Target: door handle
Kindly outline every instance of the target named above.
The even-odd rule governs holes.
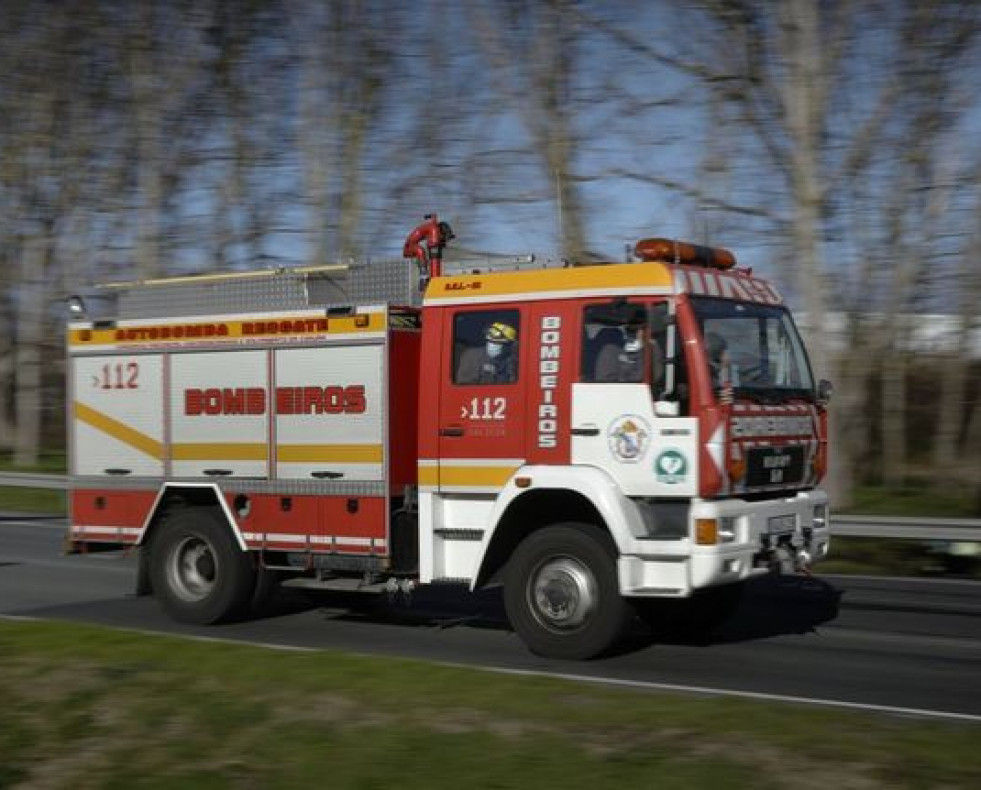
[[[439,428],[439,435],[449,437],[462,437],[464,434],[464,429],[460,426],[450,426],[450,427]]]
[[[598,436],[601,430],[597,427],[573,427],[570,432],[574,436]]]

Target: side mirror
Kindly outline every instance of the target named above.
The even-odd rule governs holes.
[[[676,401],[668,401],[660,400],[654,402],[654,412],[657,417],[677,417],[680,413],[679,403]]]
[[[67,309],[71,320],[83,320],[87,317],[87,313],[85,303],[82,297],[78,295],[72,295],[66,299]]]
[[[821,379],[818,384],[817,391],[817,400],[819,404],[824,405],[828,404],[830,402],[833,392],[833,385],[829,380]]]

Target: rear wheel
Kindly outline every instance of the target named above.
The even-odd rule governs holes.
[[[619,592],[616,570],[616,551],[608,533],[592,525],[571,522],[545,528],[533,533],[519,545],[509,564],[504,595],[508,617],[515,630],[532,651],[544,657],[564,659],[586,659],[600,654],[612,647],[623,634],[631,616],[631,609]]]
[[[243,613],[250,603],[256,588],[256,572],[250,556],[237,545],[227,524],[221,516],[209,508],[183,508],[168,515],[152,543],[150,557],[152,588],[167,613],[178,621],[195,624],[209,624],[233,618]]]

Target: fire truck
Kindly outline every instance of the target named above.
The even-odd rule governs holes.
[[[660,238],[639,241],[630,262],[581,265],[532,258],[443,259],[452,230],[432,214],[405,239],[404,259],[182,277],[104,285],[70,301],[74,314],[67,327],[70,500],[68,551],[139,550],[138,592],[154,594],[172,618],[201,625],[246,616],[279,585],[405,594],[418,585],[453,585],[463,593],[500,585],[509,622],[531,651],[550,658],[583,659],[609,651],[636,615],[655,626],[672,621],[709,629],[732,611],[747,580],[770,571],[803,572],[829,552],[828,498],[821,487],[827,465],[828,382],[814,380],[803,343],[780,293],[724,251]]]

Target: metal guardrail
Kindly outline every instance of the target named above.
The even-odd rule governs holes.
[[[70,480],[69,476],[37,473],[24,473],[2,472],[0,476],[0,486],[62,490],[67,490],[70,486]]]
[[[962,542],[981,542],[981,520],[975,519],[928,518],[918,517],[832,515],[831,520],[832,533],[836,536],[895,538]]]
[[[960,519],[881,516],[831,515],[832,533],[837,536],[896,538],[919,540],[933,540],[947,542],[981,542],[981,519]],[[35,473],[24,473],[2,472],[0,476],[0,487],[6,486],[66,490],[71,487],[71,478],[67,476]]]

